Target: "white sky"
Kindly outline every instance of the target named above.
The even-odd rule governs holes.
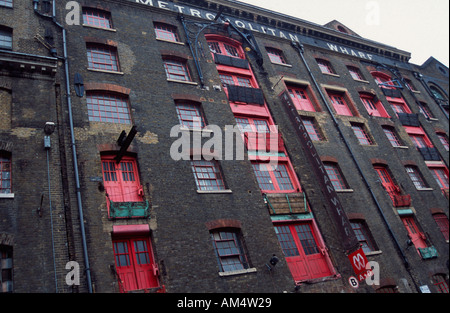
[[[407,51],[412,54],[411,63],[422,65],[431,55],[448,67],[449,63],[449,0],[306,0],[238,0],[243,2],[318,24],[323,25],[333,20],[337,20],[363,37]]]

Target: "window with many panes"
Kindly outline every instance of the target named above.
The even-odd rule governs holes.
[[[354,133],[356,137],[361,145],[372,145],[373,143],[373,141],[367,132],[364,125],[363,124],[355,123],[351,123],[351,126]]]
[[[369,253],[378,250],[373,238],[365,221],[363,220],[350,220],[350,223],[353,230],[355,234],[365,253]]]
[[[93,44],[87,44],[87,51],[88,65],[90,69],[104,70],[111,71],[119,71],[119,66],[117,48],[112,46]]]
[[[328,162],[324,162],[324,166],[332,184],[337,191],[342,190],[348,189],[347,183],[346,182],[337,163]]]
[[[266,49],[269,57],[272,63],[283,64],[287,64],[287,63],[282,51],[274,48],[271,48],[267,47]]]
[[[217,54],[238,58],[245,59],[245,56],[241,48],[237,46],[230,43],[224,42],[222,41],[208,40],[208,44],[211,52]]]
[[[122,95],[114,93],[104,92],[88,92],[86,97],[89,120],[95,122],[107,122],[112,123],[131,124],[131,119],[129,107],[128,98]]]
[[[0,245],[0,293],[4,293],[13,292],[13,250],[11,246],[4,245]]]
[[[448,169],[442,166],[443,167],[429,167],[431,173],[435,179],[441,189],[449,189],[449,178]]]
[[[185,102],[176,102],[176,109],[179,121],[181,125],[186,127],[190,129],[202,129],[206,125],[202,109],[200,105],[195,103]]]
[[[382,128],[386,136],[390,142],[393,147],[398,147],[403,146],[403,145],[396,132],[394,128],[389,126],[383,126]]]
[[[230,85],[253,88],[252,82],[250,77],[221,73],[219,76],[220,76],[221,81],[224,86]]]
[[[359,68],[353,66],[349,66],[347,67],[351,76],[354,80],[364,80],[364,78]]]
[[[247,255],[246,255],[240,230],[232,228],[226,228],[224,229],[215,229],[210,231],[211,238],[218,263],[220,272],[229,272],[247,269],[250,267]]]
[[[13,0],[0,0],[0,6],[11,7],[13,7]]]
[[[443,145],[446,151],[449,151],[449,143],[447,135],[444,133],[436,133],[440,141]]]
[[[180,42],[176,27],[172,25],[161,23],[159,23],[155,22],[154,24],[156,36],[157,39],[160,39],[173,42]]]
[[[184,82],[191,81],[191,79],[190,74],[188,69],[187,62],[183,60],[175,59],[164,58],[164,67],[166,72],[167,78],[167,79],[171,80],[180,81],[186,81]]]
[[[405,169],[414,185],[415,185],[416,189],[423,189],[428,187],[420,172],[417,167],[413,166],[406,166]]]
[[[391,99],[392,100],[388,100],[389,103],[394,112],[399,113],[404,113],[411,114],[412,112],[405,100],[402,98],[396,98],[395,100]]]
[[[6,49],[11,50],[12,48],[12,29],[0,26],[0,49]]]
[[[191,166],[194,176],[198,191],[212,191],[225,190],[225,182],[224,184],[223,176],[218,163],[213,160],[209,161],[205,160],[191,160]]]
[[[256,162],[252,163],[253,169],[257,179],[260,188],[263,192],[272,193],[294,192],[297,188],[297,185],[294,180],[294,176],[289,168],[288,164],[278,163],[277,165],[273,165],[269,163],[259,163]]]
[[[437,274],[432,276],[432,280],[438,291],[438,293],[449,293],[449,290],[448,279],[446,279],[446,275],[444,274]]]
[[[312,141],[321,141],[325,140],[323,135],[318,124],[314,118],[312,117],[306,117],[302,116],[301,118],[304,126],[306,129]]]
[[[316,59],[318,65],[322,73],[327,74],[335,74],[335,73],[332,67],[330,62],[326,60],[322,59]]]
[[[427,119],[433,119],[434,117],[434,116],[426,103],[422,102],[418,102],[418,105],[420,113],[424,115]]]
[[[112,25],[111,16],[110,12],[104,11],[99,9],[89,8],[83,8],[83,24],[86,25],[97,27],[101,28],[112,29]]]
[[[11,172],[11,154],[3,151],[0,151],[0,194],[10,194],[12,191],[12,187],[11,181],[12,183]]]
[[[432,215],[434,219],[437,224],[438,227],[445,239],[446,240],[448,241],[449,239],[449,220],[447,216],[443,213],[436,213]]]

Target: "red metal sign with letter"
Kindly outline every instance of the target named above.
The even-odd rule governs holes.
[[[348,257],[356,274],[359,281],[362,281],[369,277],[373,275],[372,271],[370,269],[366,269],[366,265],[368,264],[368,261],[362,248],[361,248],[356,251],[347,256]]]

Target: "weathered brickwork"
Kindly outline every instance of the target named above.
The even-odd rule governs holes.
[[[421,66],[410,64],[408,52],[367,41],[336,21],[324,26],[312,25],[272,12],[224,0],[163,2],[140,0],[79,0],[79,7],[112,17],[111,29],[92,27],[81,22],[67,25],[65,1],[56,1],[56,24],[40,2],[35,13],[32,1],[14,1],[14,8],[0,7],[1,25],[13,29],[13,50],[0,50],[0,151],[11,158],[12,192],[0,196],[0,247],[13,247],[13,292],[86,292],[115,293],[124,291],[125,282],[117,262],[124,262],[119,252],[121,243],[130,242],[129,249],[138,249],[137,239],[148,242],[151,271],[157,286],[132,288],[134,292],[204,293],[215,292],[284,293],[375,293],[386,287],[402,293],[416,293],[426,284],[432,292],[438,292],[434,276],[441,275],[448,281],[448,242],[437,225],[433,214],[440,213],[448,218],[448,150],[437,134],[448,137],[448,68],[433,58]],[[317,229],[316,240],[322,240],[333,272],[331,276],[295,282],[276,232],[267,201],[263,197],[247,151],[245,160],[218,160],[226,189],[222,192],[202,192],[198,190],[189,159],[176,161],[169,154],[176,138],[171,136],[171,128],[180,124],[175,103],[183,101],[200,105],[207,123],[225,129],[227,125],[236,125],[236,120],[212,55],[205,33],[229,38],[243,45],[246,59],[264,96],[268,110],[282,136],[287,155],[311,209],[312,215],[296,215],[296,220],[310,219]],[[322,162],[337,164],[347,186],[336,192],[349,220],[363,222],[374,245],[366,258],[380,265],[380,285],[361,284],[354,290],[347,281],[355,275],[324,191],[319,188],[322,178],[316,174],[279,94],[290,88],[302,88],[315,109],[297,111],[302,119],[313,118],[324,140],[313,142]],[[139,178],[138,200],[123,200],[150,204],[148,215],[131,218],[113,218],[106,176],[108,157],[118,155],[124,143],[118,140],[121,133],[130,134],[134,125],[137,132],[125,154],[126,160],[136,160],[136,174]],[[425,161],[408,134],[412,130],[404,126],[373,76],[374,71],[399,79],[401,95],[441,157],[441,161]],[[216,229],[233,231],[247,258],[248,268],[232,274],[220,271],[212,235]],[[130,119],[125,123],[94,120],[89,96],[105,93],[127,103]],[[408,234],[402,219],[413,215],[428,244],[436,249],[438,257],[423,259],[414,247],[408,245]],[[395,208],[373,166],[384,165],[403,194],[411,195],[411,205]],[[89,69],[88,47],[107,47],[117,52],[118,70]],[[187,63],[191,80],[183,82],[167,78],[164,61],[167,57]],[[185,32],[180,17],[207,25],[222,6],[224,18],[230,18],[233,27],[226,24],[205,28],[195,44],[191,35],[201,29],[190,23]],[[373,95],[386,111],[387,117],[370,115],[361,99],[360,93]],[[178,42],[156,39],[155,23],[169,24],[177,30]],[[334,92],[343,96],[353,116],[338,114],[329,95]],[[68,261],[79,263],[80,284],[67,284]],[[411,166],[420,172],[427,187],[417,189],[404,167]],[[361,145],[352,128],[354,124],[363,125],[371,141],[370,145]],[[65,28],[70,96],[66,93],[62,30],[61,26]],[[430,169],[437,167],[447,170],[447,187],[439,185]],[[45,122],[56,123],[49,150],[44,148]],[[402,144],[393,148],[382,127],[394,129]],[[316,59],[329,61],[333,74],[323,74]],[[283,62],[274,62],[267,53],[274,49],[281,51]],[[361,79],[352,78],[348,67],[359,68]],[[267,264],[274,254],[281,260],[273,269]],[[425,103],[432,116],[426,117],[418,106]],[[437,99],[430,86],[440,91],[444,99]],[[415,87],[412,92],[405,84],[406,80]],[[338,31],[345,28],[352,36]],[[194,48],[201,50],[198,59]],[[290,215],[281,221],[295,219]],[[299,48],[296,39],[304,44]]]

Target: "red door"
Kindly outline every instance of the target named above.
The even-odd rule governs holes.
[[[141,188],[137,171],[136,159],[129,157],[123,157],[120,163],[116,163],[113,156],[102,156],[102,165],[104,186],[111,201],[116,202],[139,202],[143,201],[142,196],[139,192]]]
[[[288,90],[292,100],[297,110],[301,110],[315,112],[315,109],[307,95],[306,90],[299,88],[293,88],[289,87]]]
[[[131,239],[118,239],[113,241],[113,245],[115,258],[116,270],[119,277],[119,283],[121,292],[159,287],[158,280],[156,274],[156,269],[150,243],[148,238],[133,238]]]
[[[410,216],[406,217],[402,217],[402,221],[408,232],[408,234],[416,249],[420,248],[424,248],[428,247],[428,246],[425,240],[426,239],[425,235],[421,232],[420,231],[414,219],[414,217]]]
[[[400,195],[400,191],[399,187],[395,184],[391,177],[386,168],[382,167],[375,167],[375,169],[378,175],[383,186],[393,200],[395,196]]]
[[[335,108],[337,114],[340,115],[349,116],[353,116],[353,114],[349,108],[343,96],[338,94],[330,94],[330,98],[334,108]]]
[[[332,275],[326,253],[324,247],[320,247],[315,234],[312,229],[311,223],[299,223],[275,225],[275,230],[281,246],[285,255],[288,266],[295,281],[301,281],[323,277]]]

